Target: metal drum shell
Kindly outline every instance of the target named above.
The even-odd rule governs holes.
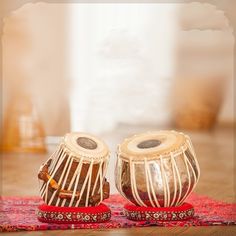
[[[152,158],[139,156],[138,158],[133,157],[121,156],[125,153],[120,153],[120,145],[118,148],[117,154],[116,173],[115,177],[117,190],[128,200],[136,205],[142,206],[161,207],[177,206],[182,204],[187,197],[193,190],[197,183],[200,176],[200,170],[190,139],[187,135],[180,133],[184,137],[183,141],[179,145],[179,147],[174,149],[173,152],[165,153],[165,155],[156,155],[156,157],[152,154]],[[175,131],[176,136],[180,134]],[[133,136],[134,140],[135,136]],[[132,140],[131,136],[130,140]],[[126,144],[127,140],[125,140]]]

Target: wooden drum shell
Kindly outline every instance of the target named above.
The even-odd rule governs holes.
[[[49,159],[46,164],[48,167],[48,171],[49,181],[44,181],[40,189],[40,194],[46,204],[54,206],[69,207],[77,207],[92,206],[99,205],[102,200],[108,196],[105,197],[103,189],[105,181],[105,176],[108,163],[109,156],[109,152],[106,146],[103,147],[107,150],[104,156],[100,156],[99,158],[95,158],[92,156],[82,156],[81,153],[76,153],[69,148],[63,140],[59,147],[56,151]],[[66,192],[67,191],[71,191],[71,198],[64,198],[60,197],[60,193]],[[99,196],[97,202],[91,202],[90,200],[92,196]],[[59,187],[56,189],[50,186],[50,179],[52,184],[56,182]],[[81,193],[77,196],[76,195],[77,193]]]

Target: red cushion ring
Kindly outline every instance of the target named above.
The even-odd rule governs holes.
[[[111,212],[109,208],[104,204],[101,204],[97,206],[89,207],[61,207],[51,206],[44,204],[43,204],[38,207],[37,216],[39,221],[49,223],[67,223],[71,224],[82,223],[99,223],[108,221],[111,217]]]
[[[126,217],[131,220],[138,221],[170,221],[187,220],[193,218],[194,214],[194,209],[192,205],[188,203],[185,203],[180,206],[170,207],[159,207],[161,208],[153,207],[145,207],[128,204],[127,203],[124,207],[124,212]]]

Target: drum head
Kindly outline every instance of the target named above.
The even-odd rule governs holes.
[[[149,132],[136,135],[124,140],[124,142],[120,145],[118,150],[119,154],[122,158],[128,159],[132,158],[134,160],[143,160],[144,158],[149,159],[155,159],[159,157],[157,156],[163,155],[167,155],[180,149],[181,146],[185,144],[186,139],[184,134],[174,131],[152,131],[154,132]]]
[[[108,156],[109,155],[109,151],[107,145],[101,140],[95,136],[85,133],[78,133],[72,132],[74,133],[69,133],[65,135],[63,142],[66,148],[76,156],[81,157],[81,156],[89,159],[100,160]]]

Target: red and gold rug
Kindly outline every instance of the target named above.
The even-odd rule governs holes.
[[[107,206],[111,209],[112,215],[110,221],[102,223],[65,224],[49,224],[38,221],[36,211],[39,204],[42,203],[39,197],[2,197],[0,201],[0,231],[14,231],[29,230],[33,231],[38,230],[74,229],[87,228],[99,229],[100,228],[128,228],[132,227],[155,226],[165,227],[180,226],[197,226],[236,225],[236,204],[231,204],[214,200],[208,197],[192,194],[186,201],[194,206],[195,214],[193,218],[194,219],[177,221],[156,221],[156,222],[145,220],[147,221],[132,221],[127,219],[124,214],[123,207],[127,202],[119,195],[111,195],[110,198],[104,201]]]

